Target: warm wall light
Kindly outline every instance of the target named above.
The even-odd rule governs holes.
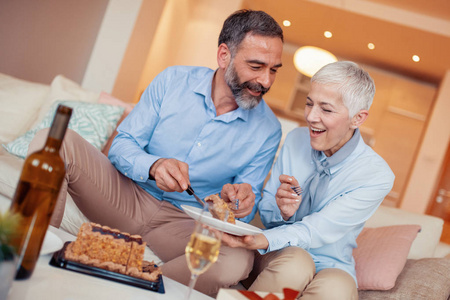
[[[288,20],[284,20],[283,23],[284,26],[287,27],[291,26],[291,22]]]
[[[333,33],[329,31],[325,31],[324,34],[325,37],[327,38],[331,38],[333,34],[331,34]]]
[[[375,49],[375,45],[372,43],[368,43],[367,47],[369,47],[367,48],[371,50]]]
[[[294,55],[294,64],[297,70],[301,73],[307,76],[311,77],[323,66],[329,63],[336,62],[337,58],[330,52],[320,48],[312,46],[306,46],[298,48]]]
[[[420,61],[420,57],[418,55],[414,55],[413,54],[412,59],[414,62],[419,62]]]

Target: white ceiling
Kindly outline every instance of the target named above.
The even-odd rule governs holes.
[[[450,0],[294,0],[243,0],[244,7],[254,9],[266,11],[280,23],[284,20],[291,20],[292,26],[283,28],[286,42],[297,46],[310,45],[321,47],[332,52],[340,58],[352,60],[402,74],[431,83],[438,84],[445,74],[446,70],[450,70]],[[333,37],[327,40],[323,35],[324,30],[328,30],[333,33]],[[417,63],[413,62],[411,58],[415,53],[422,59]],[[375,44],[375,50],[368,50],[367,45],[370,41]]]

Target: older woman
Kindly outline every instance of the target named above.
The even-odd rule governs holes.
[[[393,186],[394,175],[385,161],[363,142],[358,128],[366,120],[375,91],[374,84],[368,73],[352,62],[341,61],[324,66],[311,78],[311,90],[306,99],[305,116],[308,126],[293,130],[288,135],[264,191],[264,196],[258,207],[263,223],[268,229],[259,235],[241,237],[225,236],[223,241],[232,246],[258,250],[250,280],[256,278],[249,289],[262,291],[279,292],[286,287],[302,291],[302,299],[358,299],[353,250],[357,245],[355,241],[368,218],[372,215]]]

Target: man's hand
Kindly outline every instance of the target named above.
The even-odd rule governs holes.
[[[239,247],[248,249],[253,250],[260,249],[265,250],[268,248],[269,244],[268,240],[263,234],[240,236],[231,235],[223,232],[222,238],[222,242],[226,245],[230,247],[235,248]]]
[[[180,193],[187,189],[188,185],[190,184],[188,171],[189,167],[188,164],[175,159],[169,158],[161,158],[156,161],[150,168],[149,175],[154,178],[158,187],[163,190],[167,192],[172,192],[176,191]]]
[[[240,184],[227,184],[223,186],[221,193],[221,198],[226,202],[230,202],[234,204],[230,206],[234,212],[236,217],[241,218],[246,216],[250,214],[252,210],[255,203],[255,194],[253,193],[251,185],[246,183]],[[236,201],[238,198],[238,206],[236,209]]]
[[[297,180],[294,177],[286,175],[280,175],[279,179],[281,184],[279,187],[275,196],[276,202],[280,210],[283,219],[287,221],[291,217],[293,216],[298,209],[302,198],[295,193],[291,188],[291,187],[299,185]]]

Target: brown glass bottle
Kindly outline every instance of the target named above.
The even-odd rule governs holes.
[[[16,279],[25,279],[31,276],[39,256],[40,251],[59,193],[65,174],[65,166],[59,154],[60,149],[72,112],[70,107],[59,105],[57,109],[44,147],[40,150],[29,155],[25,160],[21,175],[10,209],[12,213],[18,213],[21,218],[17,238],[12,242],[17,249],[19,258],[17,268]]]

